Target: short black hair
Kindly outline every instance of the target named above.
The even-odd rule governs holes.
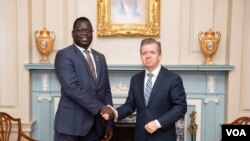
[[[85,17],[81,17],[77,18],[74,22],[73,27],[73,31],[76,27],[76,23],[79,21],[86,21],[90,24],[91,28],[93,28],[91,23],[89,19]]]

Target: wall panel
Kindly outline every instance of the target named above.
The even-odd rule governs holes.
[[[248,83],[249,75],[249,58],[247,57],[249,54],[249,25],[249,2],[246,0],[240,0],[238,1],[232,1],[231,8],[230,28],[229,43],[229,53],[228,55],[230,64],[233,64],[235,68],[229,75],[228,80],[228,89],[227,106],[227,110],[225,114],[227,115],[227,122],[231,122],[237,118],[241,116],[249,116],[249,87]]]
[[[199,32],[204,32],[211,28],[215,31],[220,31],[222,35],[222,38],[220,42],[219,47],[216,53],[213,58],[214,62],[217,64],[225,64],[225,57],[226,39],[227,16],[227,12],[228,8],[227,5],[227,1],[212,1],[201,0],[203,1],[197,0],[192,0],[188,1],[181,1],[181,23],[180,28],[181,32],[180,39],[181,44],[180,45],[181,50],[180,51],[180,64],[188,64],[192,63],[197,64],[203,64],[204,58],[201,53],[200,48],[198,36]]]
[[[250,111],[250,105],[249,101],[250,97],[250,89],[248,81],[250,80],[250,42],[250,6],[250,2],[246,0],[245,2],[244,21],[243,34],[243,38],[242,55],[243,53],[242,60],[242,68],[241,76],[242,80],[241,83],[242,83],[241,88],[242,92],[241,90],[241,108],[240,106],[241,112],[245,112]]]
[[[32,120],[30,115],[31,109],[30,103],[29,82],[29,72],[23,67],[24,63],[30,62],[30,32],[31,27],[30,24],[30,8],[31,0],[0,0],[0,18],[1,16],[0,29],[1,32],[0,37],[0,44],[1,42],[0,51],[0,67],[1,65],[0,74],[0,110],[8,113],[15,117],[20,117],[22,120],[23,125],[24,123],[25,132],[31,131],[32,127]]]
[[[17,20],[17,1],[11,0],[13,1],[1,1],[1,13],[0,32],[1,30],[0,39],[0,44],[1,42],[0,51],[0,67],[1,65],[0,74],[1,81],[0,84],[0,106],[3,107],[8,108],[12,108],[17,106],[17,93],[18,95],[17,88],[18,84],[17,75],[17,66],[18,68],[17,59],[18,59],[17,52],[17,24],[16,26]]]
[[[67,7],[64,6],[66,2],[65,0],[52,0],[54,1],[48,0],[44,0],[46,1],[45,6],[45,25],[48,29],[49,30],[54,31],[56,34],[56,38],[54,44],[54,50],[56,51],[62,47],[63,45],[64,47],[63,42],[65,40],[64,35],[66,29],[67,31],[67,28],[64,28],[64,24],[66,24],[64,20],[64,17],[67,18],[67,9],[63,9]],[[55,24],[56,23],[58,24]]]
[[[212,27],[213,19],[214,5],[214,1],[209,1],[201,0],[203,1],[197,0],[192,0],[188,1],[182,1],[182,13],[180,17],[181,19],[181,23],[185,23],[186,24],[181,24],[181,34],[181,56],[181,63],[185,63],[184,64],[192,62],[196,64],[201,64],[203,60],[203,57],[200,51],[199,45],[198,34],[200,31],[204,31],[208,30],[209,27]]]

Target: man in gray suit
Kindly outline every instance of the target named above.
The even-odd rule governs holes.
[[[136,111],[135,136],[135,141],[176,141],[176,133],[175,122],[184,116],[187,110],[186,95],[183,85],[181,77],[177,74],[161,66],[160,62],[162,54],[161,49],[161,43],[151,38],[145,38],[141,43],[140,53],[142,62],[146,70],[140,72],[131,78],[129,93],[125,103],[116,109],[117,110],[113,109],[118,120],[122,119]],[[104,119],[108,119],[113,118],[107,114],[103,114]]]
[[[110,140],[113,135],[113,120],[105,121],[100,115],[106,113],[112,117],[114,114],[111,108],[104,106],[107,105],[112,105],[112,99],[108,74],[106,61],[104,55],[89,47],[93,38],[93,30],[91,22],[85,17],[81,17],[76,19],[73,26],[72,36],[75,43],[57,52],[55,60],[55,71],[61,86],[61,96],[55,118],[54,129],[55,130],[54,141],[98,141],[101,139]]]

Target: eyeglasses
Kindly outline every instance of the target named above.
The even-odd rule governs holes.
[[[92,34],[91,33],[95,31],[92,29],[75,29],[72,31],[82,33]]]

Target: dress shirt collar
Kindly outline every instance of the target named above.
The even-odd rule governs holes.
[[[74,43],[74,44],[82,53],[85,49],[79,46]],[[87,49],[90,53],[91,55],[92,53],[92,51],[90,47]]]
[[[157,77],[160,71],[161,67],[161,65],[159,65],[156,69],[151,72],[149,72],[146,68],[146,71],[145,75],[146,77],[148,73],[152,73],[153,75],[153,77]]]

